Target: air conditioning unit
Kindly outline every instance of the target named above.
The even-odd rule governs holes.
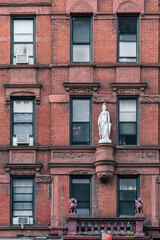
[[[17,144],[29,144],[29,135],[27,134],[19,134],[17,135],[16,136],[17,140]]]
[[[20,55],[16,55],[16,64],[28,64],[28,55],[26,54],[22,54]]]
[[[17,217],[17,221],[19,225],[20,223],[22,230],[25,224],[26,226],[28,224],[29,226],[29,217]]]

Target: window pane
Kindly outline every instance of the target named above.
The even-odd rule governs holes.
[[[136,133],[136,123],[120,123],[120,135],[135,135]]]
[[[74,178],[76,179],[72,179],[72,183],[75,184],[82,184],[80,183],[85,184],[89,184],[90,183],[89,179],[81,178]]]
[[[119,102],[120,115],[119,117],[120,119],[118,120],[128,122],[128,121],[132,121],[132,122],[136,121],[136,100],[134,99],[135,100],[131,99],[123,99],[122,101],[122,98]]]
[[[75,20],[77,21],[73,21],[73,43],[89,43],[90,39],[89,33],[90,31],[90,21],[88,20]]]
[[[136,191],[126,190],[121,190],[120,193],[120,202],[121,200],[126,201],[130,201],[130,200],[134,201],[137,197],[137,192]]]
[[[13,135],[24,134],[33,135],[33,129],[31,128],[33,128],[32,124],[14,124],[13,129],[14,127],[13,131]]]
[[[88,123],[73,123],[72,126],[72,140],[73,142],[78,144],[79,143],[89,144],[90,138],[90,124]]]
[[[136,123],[136,112],[120,112],[120,122],[134,122],[135,121]]]
[[[73,100],[73,121],[76,122],[76,121],[80,122],[85,121],[89,121],[90,115],[89,117],[90,113],[90,100]]]
[[[80,201],[81,202],[86,202],[85,208],[87,206],[88,206],[89,201],[90,197],[90,185],[88,184],[82,184],[76,185],[78,184],[74,184],[72,185],[73,197],[77,199],[78,199],[78,205]]]
[[[120,202],[120,215],[121,217],[126,216],[134,216],[135,214],[135,202]]]
[[[120,135],[119,144],[122,145],[136,145],[137,143],[137,136],[135,135]]]
[[[14,187],[13,189],[13,193],[25,193],[23,194],[28,193],[33,193],[33,188],[31,187]]]
[[[137,58],[119,58],[119,62],[126,62],[124,63],[128,62],[131,63],[136,63],[137,62]]]
[[[119,30],[121,34],[137,34],[137,17],[120,17],[119,20]]]
[[[33,56],[33,44],[14,44],[14,56],[19,55],[24,55],[22,54],[26,55],[26,54],[30,56]]]
[[[14,122],[32,122],[33,121],[32,116],[32,114],[14,114]]]
[[[14,194],[13,197],[13,201],[25,201],[23,202],[28,201],[32,201],[33,200],[32,195],[33,194]]]
[[[120,190],[136,190],[136,181],[138,181],[134,178],[129,179],[131,178],[123,178],[125,179],[120,179]]]
[[[90,60],[90,46],[88,45],[73,45],[73,62],[89,62]]]
[[[136,44],[137,46],[136,42],[120,42],[119,45],[119,57],[136,57]]]
[[[24,42],[33,41],[33,20],[14,20],[14,41]]]
[[[136,39],[137,35],[131,34],[123,34],[122,36],[122,33],[119,37],[120,41],[132,41],[132,42],[136,41]]]
[[[27,186],[25,187],[32,186],[33,186],[33,180],[31,179],[14,179],[13,182],[13,186],[16,187],[24,187]]]
[[[80,217],[89,217],[90,213],[89,215],[89,209],[83,208],[85,209],[77,209],[77,216]]]
[[[120,102],[119,106],[120,108],[120,112],[124,112],[122,111],[127,112],[135,112],[136,110],[136,99],[121,99]]]
[[[26,202],[17,202],[19,203],[14,203],[13,206],[14,210],[22,210],[23,209],[28,210],[32,210],[32,203]]]
[[[13,101],[13,112],[16,113],[21,113],[19,112],[28,113],[32,113],[33,111],[33,101],[26,101],[16,100],[18,101]]]
[[[13,211],[13,216],[33,216],[33,211],[27,210],[26,211],[22,210],[17,210]]]

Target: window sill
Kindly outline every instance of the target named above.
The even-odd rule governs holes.
[[[87,63],[83,62],[78,62],[80,63],[76,62],[74,62],[69,64],[68,63],[68,67],[94,67],[97,65],[94,63],[92,63],[86,62]]]

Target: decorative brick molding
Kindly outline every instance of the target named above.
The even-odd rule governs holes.
[[[153,104],[159,104],[160,102],[160,96],[158,95],[153,95],[151,96],[141,96],[140,101],[140,102],[146,104],[144,103],[148,104],[146,103]]]
[[[134,170],[126,170],[122,171],[119,171],[115,174],[120,175],[139,175],[140,173],[138,171]]]
[[[66,90],[66,92],[70,93],[72,95],[93,95],[93,93],[97,92],[100,85],[99,83],[65,83],[67,82],[63,83],[64,87]]]
[[[10,174],[11,175],[36,175],[36,173],[40,172],[40,170],[42,166],[42,164],[6,164],[5,167],[6,172]]]
[[[53,158],[64,158],[71,159],[78,158],[87,157],[86,153],[82,153],[78,152],[80,153],[74,152],[57,152],[53,153]]]
[[[117,101],[116,95],[110,94],[94,94],[93,97],[93,102],[96,104],[101,103],[105,103],[103,102],[111,104],[112,103],[116,103]]]
[[[113,93],[117,93],[117,95],[141,95],[139,94],[144,93],[145,87],[148,85],[145,83],[111,83],[110,85],[113,91]]]
[[[97,11],[97,0],[84,0],[86,1],[82,0],[66,0],[66,12],[68,13],[72,12],[70,13],[96,13]]]
[[[47,175],[38,175],[40,176],[36,176],[36,183],[49,183],[53,182],[53,178],[51,176]]]
[[[75,170],[77,171],[73,171],[69,174],[72,175],[91,175],[92,174],[91,171],[87,170]]]
[[[113,0],[113,12],[124,13],[143,13],[144,11],[144,0]]]
[[[40,90],[42,86],[42,84],[4,84],[4,86],[6,90],[6,104],[10,105],[10,99],[11,97],[15,97],[19,96],[23,97],[27,96],[28,97],[35,97],[36,101],[36,104],[40,104]]]

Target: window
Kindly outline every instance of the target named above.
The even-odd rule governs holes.
[[[119,122],[118,126],[119,130],[119,145],[137,145],[137,123],[138,119],[137,108],[137,99],[119,99]]]
[[[34,179],[32,178],[25,179],[23,178],[12,178],[12,190],[11,188],[12,196],[12,224],[18,224],[19,218],[25,217],[28,218],[28,223],[30,224],[34,224]]]
[[[13,100],[12,101],[12,137],[11,141],[14,146],[16,146],[20,144],[28,144],[32,146],[34,143],[34,102],[33,100],[25,99],[23,100],[19,99],[15,99]]]
[[[70,132],[71,138],[71,144],[74,145],[90,145],[91,141],[91,118],[91,99],[89,98],[72,98],[71,105],[71,134]]]
[[[71,42],[71,61],[74,62],[91,62],[91,21],[91,17],[72,17],[72,21]]]
[[[11,63],[16,64],[34,64],[35,62],[35,48],[34,44],[35,44],[34,24],[35,21],[34,18],[13,18],[12,21],[12,48],[11,59]]]
[[[135,63],[138,61],[138,57],[137,50],[138,49],[137,42],[137,17],[126,17],[122,16],[124,17],[119,17],[119,22],[118,41],[118,51],[119,49],[118,60],[120,62],[131,62]]]
[[[135,198],[136,200],[139,196],[139,178],[137,177],[119,177],[118,180],[118,195],[117,193],[118,199],[118,216],[121,217],[133,217],[135,214]]]
[[[71,178],[71,187],[70,198],[76,198],[77,200],[77,216],[80,217],[90,217],[91,214],[90,209],[90,195],[91,189],[90,178],[82,178],[75,177]]]

